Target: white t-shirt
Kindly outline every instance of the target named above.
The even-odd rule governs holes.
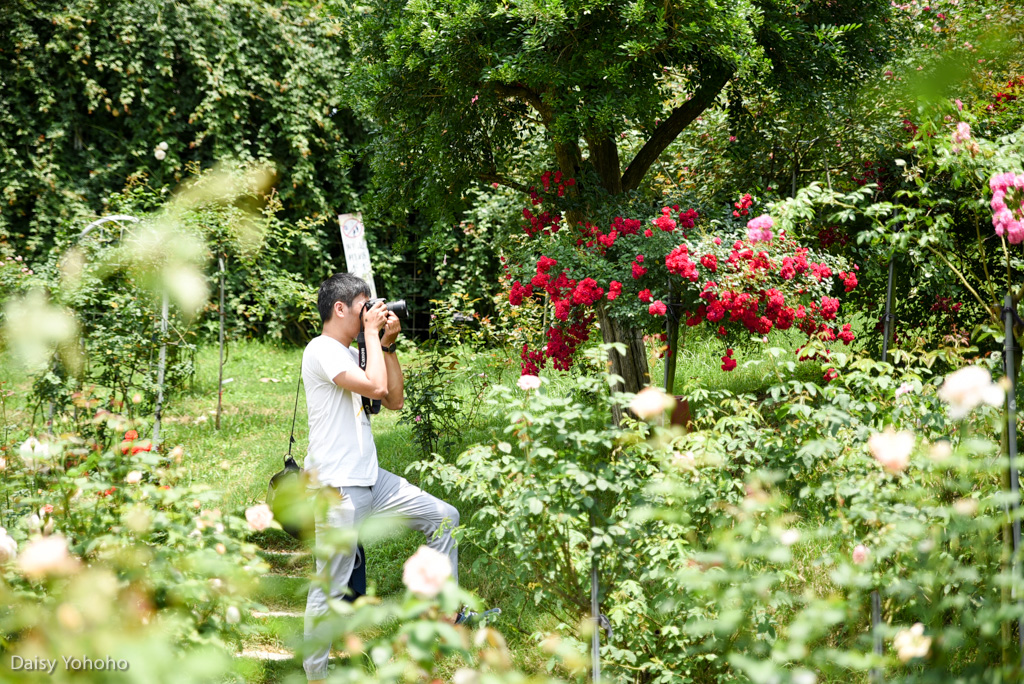
[[[378,461],[369,418],[362,405],[361,397],[336,385],[332,380],[342,371],[358,370],[358,351],[330,337],[322,335],[311,340],[304,351],[302,362],[302,374],[306,394],[309,431],[308,453],[304,464],[305,470],[314,471],[321,484],[335,487],[356,486],[373,486],[377,480]]]

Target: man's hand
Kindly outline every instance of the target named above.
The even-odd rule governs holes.
[[[384,302],[378,302],[369,309],[362,313],[362,319],[363,325],[368,337],[371,332],[379,336],[379,331],[384,328],[388,321],[389,315],[393,315],[387,310]]]
[[[382,346],[389,346],[395,343],[398,335],[401,331],[401,325],[399,317],[393,312],[387,311],[386,324],[384,328],[384,335],[381,341]]]

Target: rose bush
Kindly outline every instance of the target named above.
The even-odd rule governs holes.
[[[515,307],[542,296],[553,312],[545,332],[546,342],[540,350],[524,343],[521,353],[523,374],[537,375],[549,360],[555,369],[569,369],[578,349],[588,340],[601,308],[617,319],[650,332],[661,332],[666,314],[691,326],[707,324],[724,340],[797,327],[809,337],[848,344],[855,338],[850,324],[840,321],[837,280],[846,294],[857,286],[856,267],[826,253],[817,253],[782,232],[773,233],[773,219],[766,213],[742,224],[754,201],[748,193],[736,205],[735,215],[698,225],[699,215],[693,208],[664,207],[652,220],[614,218],[605,230],[596,225],[566,226],[560,214],[540,210],[547,196],[573,182],[557,174],[542,177],[543,189],[532,191],[534,208],[523,209],[527,237],[545,236],[542,255],[528,259],[530,250],[542,248],[526,239],[522,258],[506,266],[509,303]],[[731,370],[736,363],[725,361],[722,370]]]

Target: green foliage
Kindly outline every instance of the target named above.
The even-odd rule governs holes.
[[[496,405],[508,411],[508,440],[478,444],[449,466],[439,460],[418,466],[424,474],[478,503],[476,517],[462,539],[485,549],[509,548],[520,562],[505,566],[493,552],[479,562],[531,589],[538,604],[559,617],[570,642],[587,636],[586,628],[575,629],[589,613],[587,571],[594,556],[600,561],[601,611],[610,618],[614,632],[602,636],[603,669],[627,682],[694,681],[802,682],[867,679],[869,668],[883,668],[889,682],[1010,681],[1020,673],[1013,626],[1024,612],[1010,597],[1011,587],[1021,588],[1006,555],[1008,526],[1002,480],[1006,462],[999,449],[1000,413],[987,408],[962,423],[951,421],[936,391],[943,379],[933,371],[940,354],[900,358],[901,370],[860,357],[831,354],[840,377],[825,385],[798,379],[796,363],[780,361],[782,350],[769,350],[761,362],[772,385],[763,396],[738,395],[722,390],[693,391],[689,401],[698,408],[694,428],[689,433],[628,421],[618,428],[609,425],[609,397],[600,378],[584,379],[570,396],[554,396],[547,385],[527,394],[498,388]],[[884,448],[873,443],[884,429],[904,431],[909,467],[882,468]],[[869,625],[869,593],[876,588],[882,597],[884,655],[875,657]]]
[[[0,241],[11,240],[22,249],[35,252],[47,245],[58,228],[100,211],[111,193],[119,191],[130,177],[147,175],[156,186],[175,185],[187,176],[189,162],[208,166],[219,159],[264,160],[275,164],[283,206],[292,218],[333,212],[354,203],[354,178],[350,175],[349,140],[360,134],[343,98],[347,53],[338,22],[324,19],[318,12],[248,0],[221,2],[158,2],[77,0],[68,4],[44,0],[17,0],[6,5],[0,24],[6,42],[0,52]]]
[[[688,122],[712,104],[729,77],[809,103],[824,84],[858,79],[864,66],[886,58],[890,45],[885,22],[892,9],[884,2],[794,3],[787,2],[699,3],[615,2],[598,7],[585,1],[554,4],[473,2],[404,4],[382,1],[359,7],[353,16],[354,85],[361,109],[379,128],[373,140],[375,179],[381,191],[374,202],[380,211],[405,211],[408,204],[446,216],[463,207],[462,189],[482,181],[503,183],[520,191],[527,190],[517,154],[543,126],[542,156],[576,179],[588,204],[597,207],[610,196],[637,189],[654,159]],[[646,140],[654,156],[637,154]],[[636,133],[636,140],[624,145],[619,138]],[[579,147],[583,139],[590,154],[585,161]],[[679,104],[680,113],[670,121],[668,113]]]
[[[35,674],[17,666],[9,656],[59,658],[63,656],[104,660],[108,657],[128,662],[126,681],[208,681],[211,674],[225,672],[231,665],[224,651],[240,636],[240,615],[255,606],[247,597],[265,566],[256,556],[255,547],[244,541],[248,529],[243,519],[216,508],[220,495],[205,484],[192,483],[186,470],[180,467],[182,448],[165,457],[153,452],[148,442],[121,438],[131,424],[122,416],[100,410],[81,433],[67,433],[59,439],[25,440],[19,449],[6,452],[4,479],[0,488],[0,520],[17,546],[18,558],[1,566],[0,591],[5,607],[0,620],[7,655],[1,665],[4,681],[31,681]],[[110,681],[110,671],[68,669],[61,660],[54,681]]]
[[[475,424],[485,388],[494,381],[489,372],[477,372],[475,365],[463,363],[460,357],[467,343],[483,344],[489,340],[492,326],[488,320],[478,323],[481,317],[466,315],[475,303],[465,295],[454,295],[448,302],[434,300],[431,330],[432,338],[420,346],[422,353],[405,371],[404,410],[399,420],[409,425],[414,439],[425,456],[440,451],[447,454],[463,446],[465,433]]]

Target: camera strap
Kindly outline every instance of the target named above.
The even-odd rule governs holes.
[[[288,451],[286,458],[286,460],[292,458],[292,446],[296,441],[294,436],[295,426],[297,414],[297,410],[302,383],[302,379],[301,370],[300,371],[297,386],[295,402],[293,413],[293,419],[291,427],[291,432],[289,440]]]
[[[358,359],[359,369],[366,371],[367,353],[365,345],[365,340],[364,331],[361,329],[357,336],[358,352]],[[379,413],[381,408],[381,401],[363,396],[361,396],[363,408],[369,415],[375,415]]]

